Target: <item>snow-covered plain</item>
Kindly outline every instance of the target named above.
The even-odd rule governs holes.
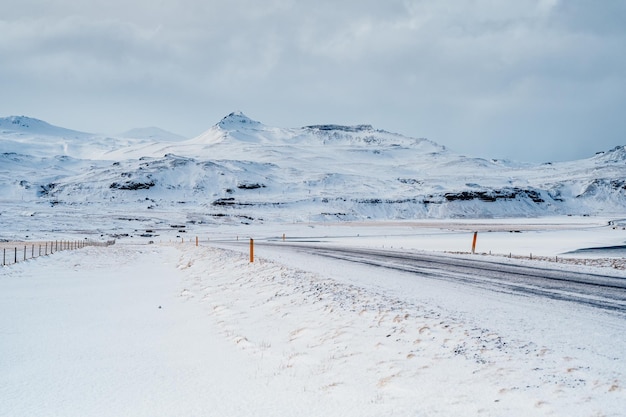
[[[626,319],[622,313],[561,301],[503,293],[423,276],[314,256],[294,249],[292,245],[318,245],[436,252],[444,256],[469,256],[625,277],[624,246],[626,239],[626,148],[620,146],[582,161],[537,165],[463,157],[429,140],[409,138],[364,126],[320,125],[293,129],[271,128],[234,112],[198,137],[187,140],[155,128],[137,129],[113,137],[78,132],[24,117],[0,118],[0,246],[11,248],[14,241],[117,240],[114,246],[65,251],[0,268],[0,416],[292,416],[623,416],[626,409]],[[248,260],[248,238],[256,241],[255,263]],[[469,254],[474,231],[478,231],[477,254]]]
[[[3,268],[0,272],[0,416],[109,416],[234,415],[425,416],[621,416],[626,408],[626,321],[624,315],[557,301],[502,294],[405,273],[396,273],[314,257],[279,246],[284,232],[289,243],[314,240],[319,244],[413,250],[469,250],[472,228],[479,228],[478,248],[510,239],[508,248],[520,254],[531,240],[537,253],[562,253],[591,238],[608,244],[624,238],[625,231],[602,225],[605,219],[571,218],[515,222],[521,233],[509,233],[496,221],[413,224],[393,223],[338,225],[322,224],[205,228],[197,227],[181,237],[178,230],[165,231],[150,244],[146,238],[122,238],[114,246],[59,253]],[[257,240],[255,262],[249,263],[247,237]],[[626,276],[624,271],[596,267],[608,273]],[[560,265],[564,268],[584,269],[589,267]]]

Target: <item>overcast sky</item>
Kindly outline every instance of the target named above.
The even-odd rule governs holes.
[[[285,0],[3,0],[0,7],[0,116],[25,115],[76,130],[113,134],[137,127],[155,126],[189,137],[198,135],[232,111],[240,111],[270,126],[291,127],[325,123],[364,124],[414,137],[425,137],[466,155],[537,162],[568,160],[592,156],[595,152],[626,144],[626,1],[622,0],[323,0],[307,1]]]

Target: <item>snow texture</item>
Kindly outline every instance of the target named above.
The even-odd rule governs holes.
[[[189,415],[288,415],[369,416],[392,415],[621,416],[626,403],[623,333],[626,325],[622,316],[564,303],[493,293],[407,274],[395,274],[364,266],[347,269],[345,265],[283,250],[260,247],[261,255],[252,264],[242,249],[222,249],[205,242],[197,248],[194,243],[124,244],[66,252],[4,268],[0,276],[1,388],[0,415],[119,415],[150,416]]]

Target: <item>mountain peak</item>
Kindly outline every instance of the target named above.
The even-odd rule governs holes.
[[[52,127],[49,124],[41,120],[24,116],[7,116],[9,117],[0,118],[0,127],[7,129],[16,130],[23,130],[40,127]]]
[[[598,152],[595,157],[598,160],[605,163],[617,163],[626,161],[626,146],[618,146],[608,151]]]
[[[218,124],[219,127],[225,130],[235,130],[242,127],[247,128],[260,126],[262,124],[260,122],[253,120],[240,111],[236,111],[238,112],[233,112],[223,118]]]

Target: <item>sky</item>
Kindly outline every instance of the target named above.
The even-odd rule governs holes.
[[[534,162],[561,161],[588,157],[626,142],[626,2],[622,0],[456,0],[324,0],[308,1],[286,0],[2,0],[0,17],[0,116],[21,115],[38,118],[58,126],[88,132],[113,134],[140,127],[156,126],[187,137],[197,136],[234,110],[270,126],[295,127],[324,123],[363,124],[417,138],[427,138],[467,156]]]

